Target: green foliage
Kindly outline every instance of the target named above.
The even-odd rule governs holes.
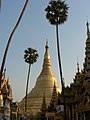
[[[39,56],[37,52],[37,50],[30,48],[29,48],[23,52],[25,53],[24,56],[25,62],[31,64],[35,63],[37,60],[37,59]]]
[[[52,25],[61,24],[62,24],[67,20],[68,10],[69,6],[68,8],[67,4],[65,4],[65,1],[59,0],[57,0],[53,1],[55,0],[51,1],[50,0],[49,4],[45,10],[46,12],[46,17]]]

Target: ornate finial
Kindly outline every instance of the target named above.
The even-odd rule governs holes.
[[[4,79],[6,76],[6,67],[4,70]]]
[[[78,57],[77,59],[77,70],[79,74],[79,68]]]
[[[49,48],[48,44],[48,40],[46,40],[46,44],[45,48],[48,49]]]
[[[77,70],[79,73],[79,63],[77,63]]]
[[[86,26],[87,24],[87,36],[89,32],[89,25],[88,20]]]
[[[48,48],[49,50],[48,41],[46,41],[46,46],[45,44],[46,51],[45,52],[44,59],[50,59],[49,51]]]

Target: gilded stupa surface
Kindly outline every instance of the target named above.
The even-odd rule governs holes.
[[[50,56],[49,51],[48,42],[46,42],[45,51],[43,63],[42,69],[40,74],[37,79],[35,86],[28,94],[27,103],[27,112],[30,114],[36,114],[41,111],[42,104],[43,100],[43,96],[45,92],[46,102],[46,106],[48,106],[52,97],[53,88],[54,86],[54,81],[56,86],[57,92],[61,90],[59,88],[57,82],[57,81],[52,71],[51,65],[50,62]],[[23,114],[24,110],[25,102],[25,98],[23,98],[21,102],[19,104],[20,108],[21,108],[20,110]]]

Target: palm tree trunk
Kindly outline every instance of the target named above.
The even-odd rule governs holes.
[[[0,75],[0,89],[1,87],[1,80],[4,67],[6,59],[6,58],[10,44],[13,36],[17,28],[18,27],[21,20],[24,14],[26,8],[29,0],[26,0],[26,1],[23,8],[21,13],[15,26],[12,31],[8,40],[8,41],[4,54],[1,66]]]
[[[58,56],[59,68],[60,72],[59,70],[61,79],[62,90],[62,93],[64,105],[64,120],[66,120],[66,107],[65,100],[64,87],[64,83],[62,73],[62,69],[60,56],[60,52],[59,41],[58,28],[58,23],[56,26],[56,30],[57,44],[57,48]]]
[[[27,79],[26,90],[25,103],[25,111],[27,115],[27,98],[28,88],[29,80],[30,72],[31,64],[29,64],[29,67]]]

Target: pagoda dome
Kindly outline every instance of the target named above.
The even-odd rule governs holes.
[[[50,62],[50,58],[49,49],[48,42],[46,42],[45,51],[43,63],[43,66],[40,74],[37,79],[35,86],[28,94],[27,99],[27,111],[29,114],[33,114],[35,115],[39,113],[41,109],[43,100],[43,96],[45,92],[46,102],[46,106],[48,106],[51,100],[52,96],[53,89],[54,85],[54,81],[55,83],[57,92],[60,92],[60,89],[59,89],[57,81],[52,71],[51,65]],[[24,112],[25,102],[25,96],[19,104],[20,107],[22,111],[21,110],[22,114]]]

